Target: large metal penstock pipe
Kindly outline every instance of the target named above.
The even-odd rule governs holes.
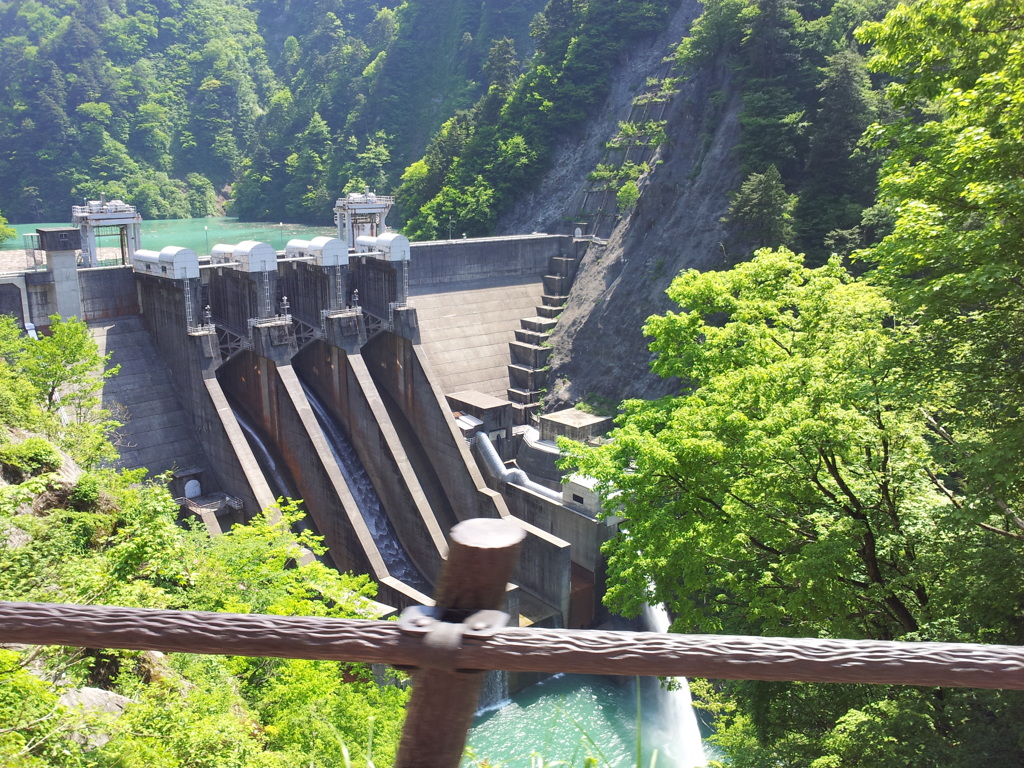
[[[488,469],[493,476],[505,482],[521,486],[557,503],[562,504],[562,495],[530,479],[526,472],[518,468],[509,468],[505,466],[493,445],[484,432],[478,432],[475,436],[474,443],[483,457]]]

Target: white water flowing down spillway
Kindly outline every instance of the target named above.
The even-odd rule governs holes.
[[[688,681],[684,678],[676,678],[674,689],[660,688],[658,706],[661,726],[669,737],[662,742],[671,746],[666,747],[667,756],[676,768],[692,768],[696,766],[705,766],[707,762],[702,743],[697,719],[692,703]],[[662,605],[655,606],[647,605],[644,610],[643,619],[645,626],[649,631],[667,633],[671,622],[666,611]]]
[[[428,595],[433,591],[429,584],[412,562],[401,544],[376,491],[355,450],[338,425],[311,388],[301,381],[303,391],[326,437],[334,459],[351,491],[352,495],[390,574],[404,583]]]
[[[232,405],[232,412],[238,424],[242,430],[269,485],[276,498],[286,497],[296,499],[300,497],[291,483],[287,480],[255,427],[244,414],[241,409]]]

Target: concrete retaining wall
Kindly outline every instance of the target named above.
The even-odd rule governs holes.
[[[61,277],[76,280],[80,308],[70,313],[87,322],[138,315],[140,311],[139,297],[131,267],[118,266],[112,267],[62,272]],[[51,271],[37,270],[23,273],[14,281],[26,294],[25,301],[29,310],[28,320],[41,329],[49,328],[49,316],[58,313],[57,294],[61,287],[55,281],[55,273]],[[9,308],[5,303],[3,312],[21,317],[24,313],[12,304]]]
[[[53,282],[45,282],[48,278],[52,278],[51,273],[44,272],[25,273],[28,294],[29,314],[30,319],[40,331],[50,326],[49,317],[58,313],[56,301],[56,290]]]
[[[543,276],[549,270],[549,259],[571,252],[572,238],[567,235],[538,234],[511,237],[419,242],[412,242],[409,267],[409,287],[459,282],[481,278],[529,275]]]
[[[497,517],[507,512],[499,497],[486,490],[481,478],[477,483],[467,470],[468,463],[472,461],[465,442],[457,428],[442,394],[433,387],[433,377],[428,375],[426,364],[420,357],[416,348],[409,340],[392,333],[381,333],[362,348],[362,354],[377,388],[385,392],[403,417],[410,424],[428,459],[433,473],[437,478],[457,521],[479,517]]]
[[[281,293],[288,297],[292,315],[316,327],[321,324],[321,310],[338,308],[339,297],[333,294],[330,276],[323,268],[296,261],[281,261],[279,265],[279,281]],[[343,306],[350,294],[347,285],[348,269],[337,269],[342,284],[340,301]]]
[[[19,277],[5,277],[0,285],[0,314],[8,315],[14,318],[19,327],[23,327],[25,319],[25,290],[23,279]]]
[[[305,503],[339,570],[369,574],[378,584],[377,599],[399,608],[430,601],[429,597],[392,578],[343,475],[333,456],[328,440],[319,425],[292,366],[277,365],[275,386],[278,422],[273,433],[278,438],[278,447],[297,481]],[[343,550],[345,558],[338,558]]]
[[[616,533],[615,526],[609,527],[604,522],[574,511],[518,485],[503,483],[503,494],[510,512],[540,529],[573,543],[572,552],[572,561],[591,572],[601,571],[603,559],[600,550],[601,545]]]

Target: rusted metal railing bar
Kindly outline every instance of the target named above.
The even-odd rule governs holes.
[[[685,676],[738,679],[871,683],[931,686],[1024,689],[1024,647],[1013,646],[840,640],[562,630],[532,627],[499,629],[482,642],[465,638],[453,657],[458,669],[591,673],[617,675]],[[179,652],[355,661],[421,667],[428,652],[422,639],[403,634],[396,622],[153,610],[112,607],[0,602],[0,643],[54,644],[98,648],[144,649]]]

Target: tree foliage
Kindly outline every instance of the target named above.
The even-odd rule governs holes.
[[[119,366],[106,368],[110,355],[101,355],[85,324],[75,318],[64,320],[55,315],[50,318],[50,334],[35,339],[24,337],[12,317],[0,315],[0,380],[4,385],[0,393],[0,422],[43,433],[84,466],[90,467],[116,458],[117,453],[109,438],[120,425],[109,411],[101,407],[99,395],[104,379],[116,374]]]
[[[646,599],[666,602],[680,630],[1020,643],[1022,590],[1005,576],[1021,568],[1021,414],[1019,270],[1022,237],[1019,187],[1024,153],[1024,93],[1021,89],[1020,2],[919,0],[862,29],[872,68],[895,79],[887,88],[889,113],[875,106],[857,55],[843,50],[831,55],[819,81],[820,104],[809,133],[808,168],[796,213],[802,237],[835,223],[830,242],[856,242],[855,214],[872,165],[857,164],[858,131],[873,116],[886,118],[868,133],[883,158],[875,220],[891,211],[892,227],[873,248],[861,252],[863,278],[854,279],[836,258],[812,270],[787,251],[760,251],[752,261],[722,273],[683,273],[669,291],[684,311],[648,320],[657,372],[684,381],[684,393],[652,403],[626,402],[612,443],[595,449],[570,448],[572,462],[601,481],[610,513],[622,517],[622,532],[607,545],[611,605],[632,612]],[[1015,765],[1021,761],[1023,722],[1017,693],[775,683],[734,683],[701,689],[705,703],[717,716],[715,737],[735,766]],[[743,22],[743,14],[714,3],[714,29]],[[692,44],[685,55],[705,55],[707,49]],[[826,176],[845,183],[846,191],[826,184]]]
[[[931,413],[937,441],[955,460],[959,472],[952,490],[969,496],[965,507],[984,515],[996,513],[1015,535],[1024,534],[1019,511],[1024,500],[1024,486],[1016,469],[1024,458],[1024,381],[1021,374],[1024,242],[1024,202],[1019,192],[1024,170],[1024,87],[1019,75],[1024,64],[1019,31],[1024,8],[1019,0],[966,3],[926,0],[896,8],[883,24],[867,25],[862,36],[874,44],[872,66],[900,79],[888,87],[888,97],[899,112],[893,123],[876,127],[873,137],[890,152],[881,172],[880,201],[895,212],[895,230],[864,257],[877,266],[872,276],[897,299],[903,318],[921,328],[913,377],[942,387],[943,397]]]
[[[777,168],[773,164],[762,174],[750,174],[732,198],[727,217],[723,219],[737,236],[759,248],[791,244],[794,235],[793,212],[796,205],[796,197],[786,192]]]
[[[504,42],[492,48],[487,70],[493,84],[471,109],[448,120],[427,147],[422,159],[407,169],[397,193],[402,210],[408,219],[407,234],[419,238],[444,237],[450,215],[454,231],[470,234],[489,234],[500,210],[529,190],[543,171],[556,143],[577,130],[607,94],[616,58],[625,47],[657,31],[675,3],[670,0],[645,0],[639,2],[552,0],[529,26],[538,49],[527,69],[512,81],[516,71],[513,53]]]
[[[357,764],[391,764],[407,693],[397,686],[381,686],[362,665],[271,659],[225,658],[50,648],[37,653],[0,651],[0,759],[6,766],[191,766],[266,768],[302,765],[346,766],[346,745]],[[339,574],[317,561],[296,566],[301,548],[323,552],[316,537],[290,532],[299,515],[290,504],[215,538],[176,524],[177,507],[162,487],[139,483],[140,474],[103,472],[84,475],[70,491],[52,476],[41,475],[26,483],[29,493],[67,499],[63,506],[28,513],[21,486],[7,487],[0,496],[0,528],[18,544],[5,546],[0,564],[0,599],[112,604],[142,607],[316,615],[351,618],[373,615],[369,579]],[[60,693],[83,686],[100,687],[128,697],[123,714],[115,718],[58,704]],[[378,737],[372,754],[367,751],[372,731]]]
[[[160,483],[143,481],[145,470],[122,472],[88,467],[115,454],[95,395],[103,377],[113,375],[82,322],[51,317],[51,336],[24,338],[11,317],[0,318],[0,561],[0,600],[30,601],[352,618],[376,615],[370,579],[342,574],[305,555],[325,553],[319,538],[308,531],[292,532],[301,516],[296,504],[285,502],[226,534],[211,538],[203,526],[181,526],[178,506]],[[285,660],[211,658],[91,649],[40,648],[0,650],[0,763],[19,768],[109,768],[131,766],[274,768],[295,765],[349,766],[348,748],[356,766],[392,763],[407,693],[398,685],[382,685],[363,665]],[[85,687],[123,696],[119,716],[93,708],[78,709],[61,696]],[[72,466],[55,444],[88,461],[85,472]],[[379,741],[371,753],[369,746],[375,732]]]
[[[871,243],[875,228],[860,227],[863,213],[874,204],[876,160],[871,149],[858,144],[862,133],[878,115],[878,98],[852,34],[862,22],[881,18],[893,4],[892,0],[716,0],[704,4],[704,10],[678,48],[676,60],[687,73],[725,61],[737,72],[737,84],[742,90],[741,137],[736,151],[745,180],[777,168],[782,184],[798,198],[791,214],[792,238],[758,243],[754,247],[784,243],[800,247],[816,263],[822,263],[837,249],[847,253],[865,240]]]
[[[1,213],[0,215],[0,243],[13,239],[16,235],[15,230],[7,225],[8,223]]]
[[[412,0],[379,4],[324,0],[287,4],[274,1],[190,0],[175,2],[141,0],[37,1],[0,3],[0,147],[0,208],[16,222],[65,220],[69,205],[105,194],[137,205],[145,218],[184,217],[222,212],[226,196],[232,198],[232,213],[242,217],[329,223],[332,198],[349,184],[369,184],[383,192],[396,182],[396,171],[422,152],[428,136],[458,109],[470,107],[494,77],[506,87],[516,71],[511,45],[528,39],[529,20],[544,0],[496,4],[472,0]],[[498,47],[488,74],[482,68],[494,44]]]
[[[855,281],[834,261],[816,270],[807,269],[790,251],[765,251],[727,273],[682,273],[668,292],[687,311],[650,318],[645,329],[658,356],[653,368],[662,376],[680,376],[692,382],[692,392],[653,403],[628,401],[610,446],[572,454],[582,471],[600,479],[627,531],[609,549],[609,568],[615,579],[608,598],[613,606],[634,613],[645,598],[666,602],[679,617],[678,627],[714,631],[890,637],[923,631],[927,587],[941,577],[938,573],[917,573],[905,553],[917,549],[926,562],[938,562],[943,540],[929,541],[926,522],[940,515],[949,502],[929,485],[920,467],[928,462],[919,415],[912,403],[902,402],[888,351],[896,332],[882,323],[892,309],[879,290]]]
[[[611,443],[592,449],[568,445],[568,464],[598,480],[610,513],[621,518],[621,533],[606,545],[609,580],[607,603],[616,610],[635,615],[644,602],[665,602],[679,631],[894,639],[1020,642],[1015,620],[1024,592],[1005,578],[1020,566],[1019,543],[995,530],[1002,520],[996,510],[984,515],[965,514],[959,501],[938,479],[952,472],[930,448],[927,393],[905,384],[907,350],[914,347],[917,328],[892,322],[893,305],[880,288],[854,279],[836,259],[814,270],[789,251],[765,251],[727,272],[685,272],[674,280],[668,295],[685,310],[648,319],[655,372],[688,381],[687,392],[655,402],[626,401]],[[900,765],[911,754],[922,764],[964,764],[951,756],[980,724],[973,712],[983,699],[999,730],[1019,734],[1023,729],[1016,695],[944,692],[942,705],[925,693],[888,692],[883,688],[855,685],[829,694],[814,685],[729,684],[734,709],[721,715],[719,738],[736,765]],[[1020,759],[1019,749],[984,748],[1001,765]],[[907,752],[887,753],[877,745],[898,736]],[[712,706],[726,707],[715,693]]]

